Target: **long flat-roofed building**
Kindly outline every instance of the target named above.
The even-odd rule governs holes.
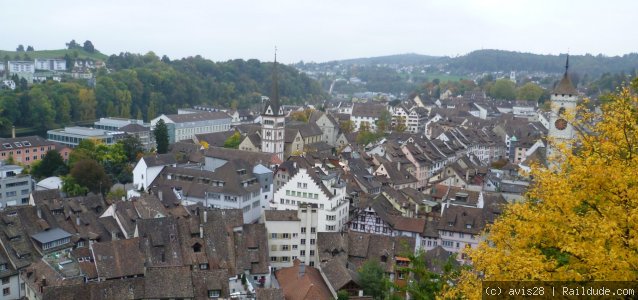
[[[60,143],[74,148],[83,140],[89,139],[96,140],[104,144],[109,145],[116,143],[120,139],[124,138],[125,136],[123,132],[117,132],[100,129],[81,127],[66,127],[62,129],[56,129],[47,131],[47,136],[48,140]]]

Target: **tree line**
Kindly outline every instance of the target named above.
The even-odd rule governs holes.
[[[171,61],[167,56],[160,58],[151,52],[144,55],[125,53],[110,56],[106,63],[109,69],[100,69],[96,71],[96,79],[93,86],[84,81],[68,79],[62,82],[51,81],[30,86],[18,79],[18,88],[13,91],[0,91],[0,129],[6,133],[11,126],[33,127],[42,130],[60,127],[74,122],[94,120],[103,116],[141,119],[148,121],[163,113],[176,113],[178,108],[189,107],[196,105],[208,105],[223,108],[260,108],[262,95],[271,95],[273,64],[252,59],[247,61],[238,59],[224,62],[214,62],[198,56]],[[280,102],[286,104],[313,102],[323,99],[325,95],[318,83],[291,67],[280,65],[278,75]]]

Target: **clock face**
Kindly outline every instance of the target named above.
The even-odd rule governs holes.
[[[561,118],[561,119],[556,120],[555,125],[555,127],[559,130],[564,130],[567,126],[567,122],[566,120]]]

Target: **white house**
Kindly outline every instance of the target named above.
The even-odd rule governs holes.
[[[316,205],[318,212],[318,221],[317,232],[336,232],[341,231],[348,221],[349,202],[346,198],[346,183],[335,174],[324,174],[320,169],[309,165],[303,158],[298,158],[293,165],[293,170],[289,170],[290,179],[275,192],[271,206],[272,209],[281,210],[297,210],[300,205],[309,204]]]
[[[318,259],[317,246],[318,210],[316,205],[303,205],[297,210],[265,210],[263,220],[265,224],[268,235],[268,240],[270,260],[270,264],[274,269],[278,269],[292,266],[295,259],[299,260],[310,266],[314,266]]]
[[[135,188],[139,190],[147,190],[150,185],[160,173],[165,166],[176,166],[176,161],[172,153],[168,153],[166,154],[161,154],[145,156],[140,159],[133,170],[133,183]]]
[[[40,59],[36,58],[35,61],[35,69],[37,70],[58,71],[66,71],[66,60],[64,59]]]

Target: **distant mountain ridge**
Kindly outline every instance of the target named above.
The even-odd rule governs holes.
[[[413,53],[402,54],[390,55],[375,57],[358,58],[341,60],[331,61],[326,63],[337,62],[341,64],[352,65],[350,64],[365,65],[383,64],[402,65],[427,64],[444,58],[446,57],[425,55]]]
[[[453,74],[463,75],[472,73],[521,71],[555,73],[560,73],[564,71],[566,54],[554,55],[538,54],[500,50],[488,49],[473,51],[465,55],[456,57],[423,55],[413,53],[341,60],[337,60],[318,64],[318,65],[341,64],[350,65],[354,64],[363,65],[370,65],[381,64],[406,66],[413,65],[440,65]],[[621,56],[587,55],[570,55],[570,70],[577,73],[597,77],[604,73],[632,72],[638,65],[638,53],[631,53]]]

